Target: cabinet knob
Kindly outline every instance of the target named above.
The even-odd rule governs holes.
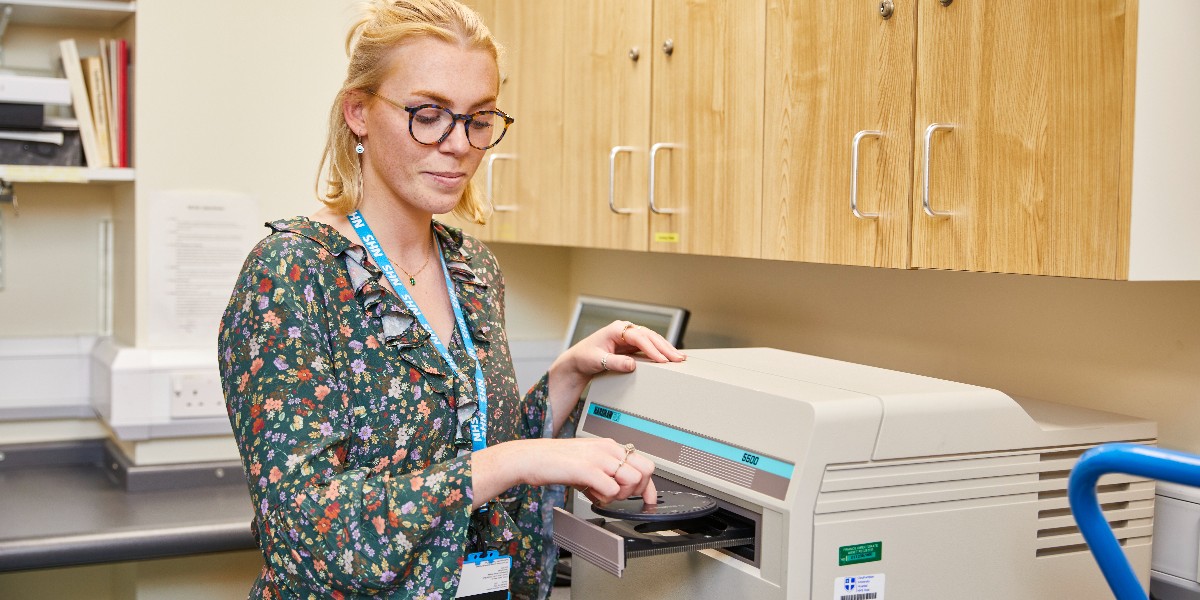
[[[885,20],[889,19],[892,15],[894,11],[894,4],[892,0],[882,0],[879,5],[879,13],[881,18]]]
[[[952,4],[953,0],[939,0],[940,4],[944,7],[947,7]]]
[[[634,62],[637,62],[640,56],[639,48],[635,46],[629,50],[628,55],[629,59]]]
[[[673,53],[674,48],[674,44],[672,39],[668,39],[663,42],[662,49],[666,55],[671,56]]]

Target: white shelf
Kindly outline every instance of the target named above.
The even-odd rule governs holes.
[[[0,165],[0,180],[10,183],[107,183],[132,182],[135,178],[135,170],[131,168],[101,168],[15,165]]]
[[[0,7],[9,6],[13,7],[12,22],[33,25],[80,27],[84,28],[111,29],[135,13],[135,1],[128,0],[0,0]]]

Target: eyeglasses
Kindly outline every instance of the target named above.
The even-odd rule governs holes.
[[[515,122],[513,118],[499,110],[481,111],[470,114],[458,114],[439,105],[430,103],[413,106],[405,106],[370,90],[369,93],[409,113],[409,131],[414,140],[423,145],[438,145],[449,136],[457,122],[461,120],[470,146],[480,150],[486,150],[498,144],[504,136],[509,125]]]

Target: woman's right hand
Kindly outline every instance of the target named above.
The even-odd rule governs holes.
[[[602,504],[640,495],[651,503],[656,502],[657,491],[651,478],[654,468],[653,461],[636,451],[609,438],[577,438],[573,439],[534,439],[505,442],[474,453],[472,462],[474,505],[478,507],[515,485],[522,483],[540,486],[558,484],[573,486],[595,503]]]

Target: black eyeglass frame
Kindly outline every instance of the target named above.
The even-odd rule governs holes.
[[[441,144],[450,134],[458,121],[462,121],[467,140],[471,147],[481,150],[487,150],[499,144],[506,134],[508,127],[515,122],[514,118],[499,110],[490,110],[480,111],[470,114],[461,114],[455,113],[449,109],[434,103],[429,103],[412,106],[406,106],[373,91],[366,90],[372,95],[392,105],[405,111],[409,114],[409,132],[413,140],[420,144],[430,146]],[[449,125],[436,142],[423,142],[417,138],[413,130],[413,121],[417,112],[426,108],[434,108],[446,112],[452,119]],[[504,122],[504,128],[498,138],[490,144],[484,147],[476,146],[471,140],[469,126],[478,116],[487,114],[498,116]]]

